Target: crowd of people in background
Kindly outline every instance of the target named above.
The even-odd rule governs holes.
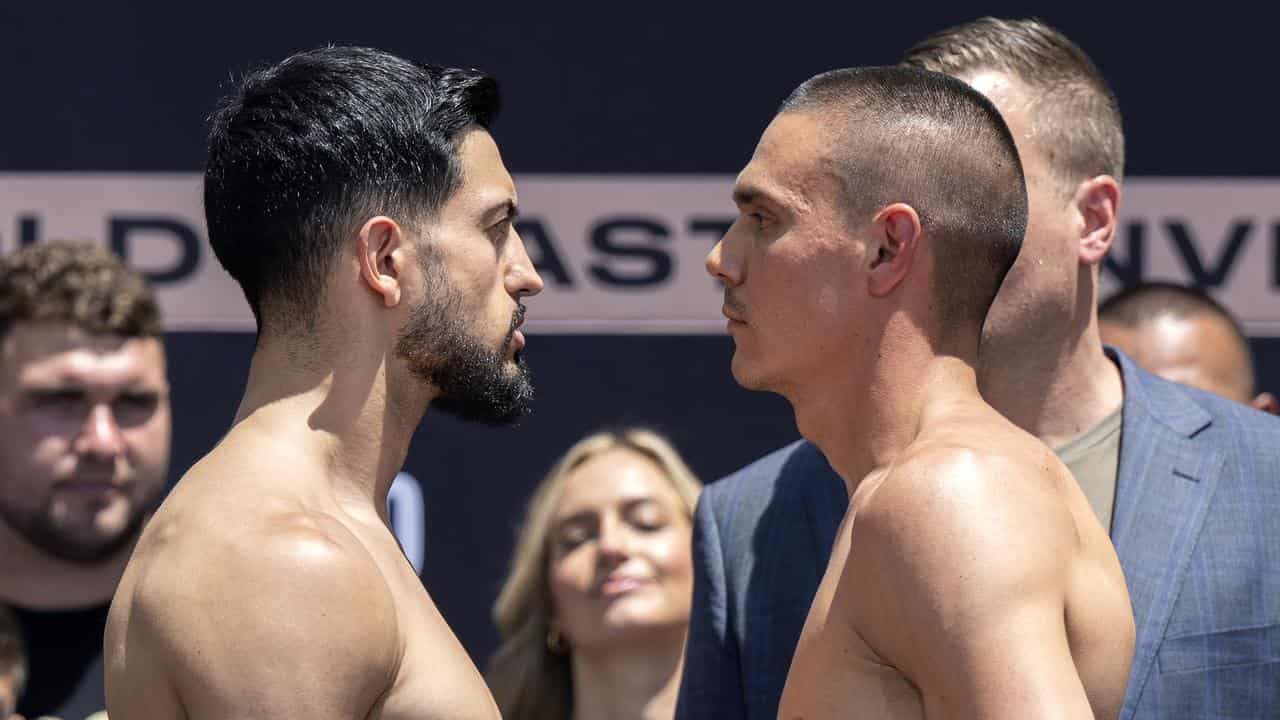
[[[946,283],[993,284],[1000,294],[964,305],[964,285],[949,286],[948,322],[972,325],[972,384],[1001,416],[965,415],[986,432],[1054,452],[1075,482],[1061,496],[1078,504],[1102,543],[1090,560],[1089,599],[1064,599],[1073,619],[1094,614],[1113,562],[1129,630],[1108,621],[1127,651],[1108,647],[1092,657],[1126,655],[1121,678],[1062,637],[1064,656],[1094,711],[1126,718],[1265,717],[1280,711],[1280,561],[1277,400],[1258,388],[1247,336],[1229,312],[1201,289],[1154,282],[1126,288],[1098,304],[1101,264],[1111,244],[1122,193],[1124,143],[1117,103],[1085,52],[1043,22],[985,19],[942,31],[907,51],[902,67],[817,76],[784,103],[734,190],[740,218],[707,261],[722,284],[737,348],[732,373],[745,386],[779,391],[792,401],[805,439],[706,487],[662,434],[637,427],[591,434],[567,450],[530,497],[493,615],[502,642],[482,675],[463,672],[451,684],[457,717],[488,686],[500,715],[518,720],[623,718],[774,718],[782,707],[821,714],[841,673],[805,670],[830,660],[837,616],[860,592],[838,581],[843,563],[860,561],[849,509],[870,466],[842,439],[819,384],[877,353],[827,347],[796,328],[795,317],[820,318],[829,274],[758,240],[815,208],[842,212],[847,187],[943,187],[894,163],[838,186],[811,182],[783,195],[801,203],[800,213],[776,201],[778,183],[802,176],[796,168],[842,142],[805,144],[847,116],[874,129],[891,123],[866,97],[916,92],[966,108],[981,126],[985,97],[1004,122],[1015,160],[999,170],[1025,178],[1025,237],[1005,250],[1012,268],[975,251]],[[428,403],[492,422],[519,417],[531,391],[521,360],[523,300],[542,284],[512,229],[511,182],[486,131],[497,97],[484,78],[331,48],[252,77],[217,119],[226,156],[210,161],[211,232],[220,257],[245,288],[263,330],[238,428],[267,436],[285,426],[291,397],[338,388],[301,375],[350,372],[430,385],[410,392],[399,458]],[[0,590],[0,717],[105,718],[112,672],[113,708],[156,718],[190,698],[135,702],[141,669],[172,666],[187,652],[233,660],[237,651],[203,643],[163,655],[133,608],[155,600],[138,585],[139,563],[165,561],[189,521],[148,524],[166,492],[171,421],[159,306],[145,281],[99,245],[52,240],[0,258]],[[238,124],[262,121],[249,106],[299,83],[358,85],[393,105],[422,103],[414,84],[435,85],[446,129],[425,142],[457,176],[440,179],[427,202],[460,224],[482,215],[481,237],[498,253],[486,266],[466,252],[414,247],[408,223],[372,215],[344,229],[359,237],[358,251],[340,262],[242,244],[253,227]],[[399,468],[393,463],[370,474],[358,511],[340,492],[317,506],[359,516],[345,527],[310,524],[298,531],[319,554],[378,546],[332,588],[393,574],[397,548],[374,538],[381,512],[368,501]],[[433,607],[391,584],[384,599],[371,580],[364,591],[377,599],[360,629],[372,649],[388,621],[387,651],[421,670],[459,655],[404,654],[416,640],[452,649],[457,643]],[[885,246],[860,261],[872,293],[906,292],[915,244],[936,218],[890,205],[874,217]],[[864,630],[854,636],[893,657],[927,704],[953,690],[923,659],[964,644],[942,631],[926,640]],[[362,710],[423,707],[393,668],[361,688],[326,688],[306,702],[366,702]],[[368,357],[324,346],[326,318],[302,299],[325,288],[343,295],[343,327],[360,327]],[[366,462],[354,421],[385,409],[347,399],[327,411],[353,469]],[[200,697],[212,705],[265,690],[221,669]],[[314,182],[356,183],[401,161],[389,136],[370,136],[389,157]],[[234,435],[204,466],[240,467],[259,450]],[[346,274],[347,282],[272,274],[271,262]],[[490,324],[471,328],[429,309],[441,297]],[[169,513],[207,505],[198,473]],[[959,182],[971,183],[991,150],[953,167]],[[788,350],[767,349],[762,329],[796,333]],[[964,207],[946,211],[947,232],[970,233]],[[881,617],[915,618],[911,602],[897,596]],[[991,208],[980,239],[1012,229]],[[849,337],[906,338],[893,316],[875,333]],[[994,678],[1007,670],[974,663],[973,674]],[[145,528],[151,538],[120,584]],[[404,607],[434,618],[415,629]],[[856,380],[887,372],[867,360]],[[985,139],[998,149],[1003,125],[994,123]],[[847,168],[866,165],[851,142]],[[262,708],[302,700],[264,696]],[[923,387],[920,374],[893,381]]]

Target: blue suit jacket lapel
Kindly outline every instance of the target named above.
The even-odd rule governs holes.
[[[1155,664],[1155,659],[1224,463],[1224,453],[1195,442],[1194,435],[1212,422],[1212,417],[1186,394],[1161,386],[1162,381],[1137,368],[1124,355],[1108,349],[1123,369],[1124,383],[1123,427],[1112,537],[1124,571],[1134,612],[1138,639],[1130,680],[1121,714],[1122,720],[1132,717]]]
[[[810,444],[799,452],[812,452],[812,471],[807,473],[809,482],[805,483],[805,506],[812,543],[813,556],[817,565],[817,576],[820,582],[826,571],[835,537],[848,506],[847,489],[842,479],[829,465],[817,447]]]

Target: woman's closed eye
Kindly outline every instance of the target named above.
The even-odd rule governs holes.
[[[666,514],[657,504],[650,501],[645,501],[632,506],[627,514],[628,523],[645,532],[655,532],[664,528],[669,524]]]
[[[595,533],[593,528],[582,522],[573,522],[562,526],[556,534],[556,544],[562,552],[574,549],[592,539]]]

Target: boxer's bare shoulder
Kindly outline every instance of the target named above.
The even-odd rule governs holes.
[[[115,717],[228,717],[248,714],[257,717],[367,717],[393,684],[401,653],[395,606],[388,584],[363,546],[340,522],[311,511],[282,511],[268,507],[255,518],[243,518],[234,534],[182,526],[182,520],[201,521],[179,512],[157,517],[138,548],[116,596],[109,621],[107,644],[119,648],[110,654],[107,682]]]
[[[144,532],[114,599],[107,630],[107,690],[113,718],[217,718],[238,716],[331,718],[494,718],[498,713],[474,666],[434,606],[389,530],[372,511],[327,495],[321,482],[293,483],[281,466],[261,468],[252,474],[217,476],[241,465],[216,450],[182,480]]]
[[[875,717],[1116,717],[1132,657],[1133,625],[1120,565],[1108,540],[1071,476],[1049,449],[994,414],[981,410],[946,418],[947,422],[926,426],[895,463],[858,485],[799,645],[784,697],[782,718],[837,717],[840,708],[861,707]]]

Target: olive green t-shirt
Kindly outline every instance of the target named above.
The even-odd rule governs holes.
[[[1059,458],[1069,469],[1075,477],[1104,528],[1110,533],[1117,482],[1119,454],[1122,423],[1122,407],[1118,409],[1082,435],[1054,450]]]

